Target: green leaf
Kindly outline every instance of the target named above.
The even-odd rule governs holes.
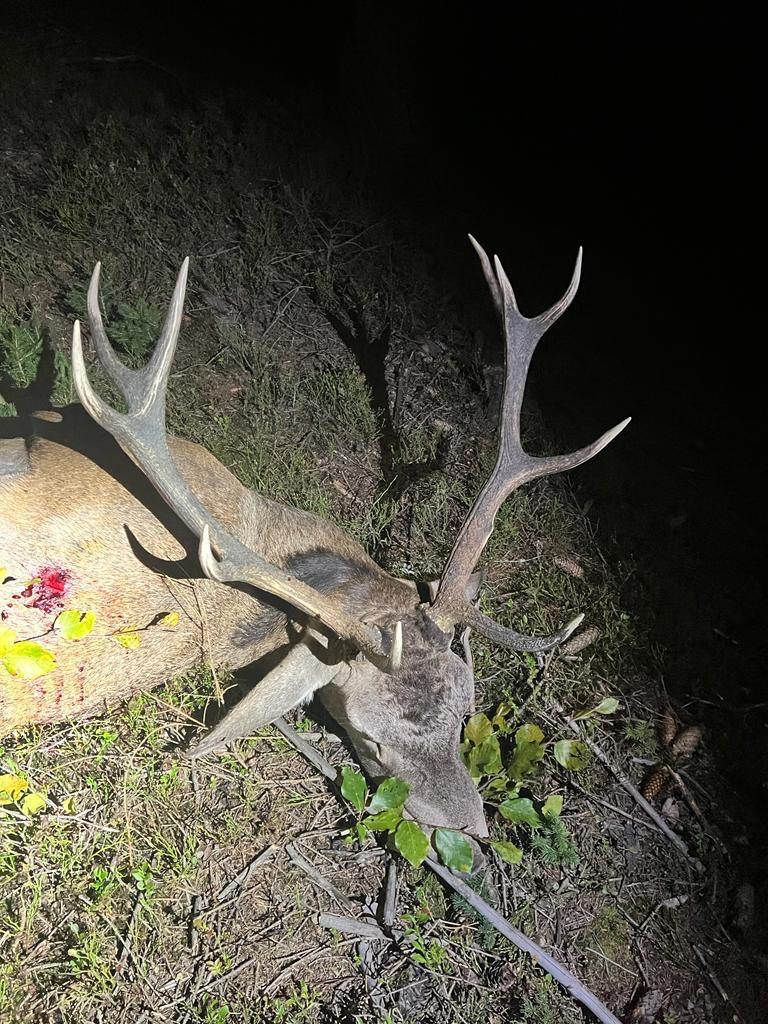
[[[20,641],[15,643],[1,656],[0,660],[10,674],[26,680],[33,680],[54,671],[56,664],[54,655],[35,641]]]
[[[136,628],[137,627],[127,626],[112,635],[112,638],[127,650],[133,650],[138,649],[141,645],[142,640],[140,635]]]
[[[594,713],[602,715],[607,715],[612,714],[618,710],[620,703],[618,699],[614,697],[605,697],[594,709]]]
[[[4,774],[0,776],[0,797],[7,795],[8,799],[7,801],[0,800],[0,802],[14,802],[18,800],[22,793],[29,788],[29,780],[24,777],[13,774]]]
[[[579,741],[571,740],[560,740],[555,743],[554,750],[554,755],[558,763],[568,770],[578,771],[586,764],[588,756],[588,749],[585,744]]]
[[[613,714],[619,708],[619,700],[614,697],[605,697],[598,705],[590,709],[580,711],[572,716],[574,721],[587,719],[596,714],[605,715]]]
[[[504,861],[510,864],[515,865],[521,862],[523,855],[523,851],[513,843],[504,841],[492,841],[490,845],[499,855]]]
[[[417,867],[423,862],[427,855],[429,844],[427,836],[416,822],[409,820],[402,820],[396,831],[394,839],[396,848],[400,853],[412,866]]]
[[[46,807],[47,801],[44,795],[38,792],[33,792],[28,794],[24,797],[19,805],[22,813],[29,816],[33,815],[38,813]]]
[[[17,634],[14,630],[3,626],[0,630],[0,657],[10,650],[15,643]]]
[[[506,790],[508,785],[508,779],[505,777],[500,775],[489,780],[486,787],[487,791],[490,792]]]
[[[361,822],[357,822],[354,827],[354,836],[359,843],[363,843],[367,836],[368,832],[366,825]]]
[[[515,825],[520,824],[527,824],[533,828],[537,828],[541,826],[541,821],[539,816],[533,805],[532,801],[528,798],[517,798],[515,799],[506,800],[497,808],[503,817]]]
[[[342,783],[341,788],[342,794],[352,805],[359,814],[364,811],[368,790],[367,784],[362,774],[355,769],[349,766],[343,766],[342,771]]]
[[[527,743],[531,743],[540,744],[544,739],[544,734],[538,726],[532,723],[526,723],[517,729],[515,733],[515,745],[519,747]]]
[[[543,817],[558,817],[561,813],[563,805],[563,797],[558,794],[550,794],[545,801],[542,807],[541,812]]]
[[[95,616],[92,611],[82,612],[76,609],[68,609],[60,613],[55,622],[55,627],[65,640],[77,641],[92,632],[95,620]]]
[[[467,756],[467,765],[473,779],[478,780],[484,775],[495,775],[502,771],[501,753],[498,738],[495,734],[491,734],[479,744],[471,748]]]
[[[364,819],[365,826],[372,831],[391,831],[395,830],[402,819],[403,811],[403,804],[396,807],[387,808],[376,814]]]
[[[400,807],[405,803],[410,792],[409,784],[400,779],[393,777],[382,780],[369,804],[369,813],[376,813],[382,810]]]
[[[473,862],[473,852],[471,844],[466,837],[457,831],[444,828],[436,828],[433,834],[433,842],[443,864],[458,871],[467,872],[471,870]]]
[[[472,743],[477,745],[491,735],[493,731],[492,723],[484,713],[480,712],[472,716],[467,722],[464,728],[464,737]]]
[[[506,772],[513,781],[522,782],[528,774],[532,772],[538,762],[542,760],[545,754],[544,746],[539,742],[530,742],[522,741],[516,744],[515,750]]]

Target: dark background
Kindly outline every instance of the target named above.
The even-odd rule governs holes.
[[[753,803],[764,798],[765,733],[763,489],[761,364],[758,360],[758,197],[758,26],[734,5],[714,12],[669,5],[486,4],[320,4],[102,5],[78,3],[4,6],[8,25],[19,12],[81,31],[85,56],[136,54],[172,71],[186,91],[227,97],[236,118],[246,119],[270,105],[309,112],[319,136],[344,155],[351,180],[363,181],[380,212],[426,252],[434,273],[475,321],[487,316],[487,303],[464,236],[469,231],[502,256],[524,312],[535,314],[554,301],[567,284],[578,245],[586,247],[583,283],[573,309],[543,342],[532,371],[532,387],[548,424],[574,448],[630,413],[634,418],[629,430],[573,483],[590,500],[604,536],[638,561],[636,599],[652,617],[654,638],[667,648],[664,682],[672,696],[709,724],[711,743],[725,754],[720,763]]]

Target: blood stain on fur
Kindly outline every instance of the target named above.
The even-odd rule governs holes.
[[[71,573],[63,567],[46,566],[39,569],[32,580],[19,596],[32,599],[26,607],[33,607],[45,613],[57,612],[63,608],[65,597],[71,585]]]

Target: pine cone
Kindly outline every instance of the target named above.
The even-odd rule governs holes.
[[[674,740],[670,747],[670,754],[675,760],[692,754],[698,746],[701,740],[703,733],[702,727],[698,725],[692,725],[681,730]]]
[[[553,558],[553,562],[562,570],[573,577],[579,578],[583,578],[584,574],[583,568],[576,560],[569,556],[565,555],[558,555]]]
[[[560,646],[561,652],[567,655],[574,655],[579,653],[600,638],[601,634],[601,630],[596,627],[589,627],[576,635]]]
[[[662,790],[669,780],[669,773],[666,766],[659,764],[650,770],[645,780],[642,789],[642,793],[646,800],[650,802],[654,800]]]

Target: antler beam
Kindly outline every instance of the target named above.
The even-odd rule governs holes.
[[[80,324],[76,321],[73,329],[72,352],[73,379],[80,400],[92,417],[107,430],[140,468],[179,518],[200,538],[200,561],[206,576],[223,581],[246,583],[281,599],[318,622],[342,639],[348,639],[366,656],[388,670],[396,669],[402,645],[398,634],[386,637],[381,630],[349,617],[339,601],[322,594],[262,558],[232,535],[208,512],[184,480],[168,448],[165,423],[166,386],[179,335],[189,263],[188,257],[182,264],[161,336],[149,363],[140,370],[131,370],[120,361],[104,331],[98,300],[99,264],[95,266],[88,293],[88,315],[91,334],[102,366],[125,399],[129,410],[124,415],[111,407],[96,394],[88,377],[83,356]],[[212,546],[223,556],[221,562],[214,557]]]
[[[593,443],[571,454],[542,458],[531,456],[523,450],[520,435],[520,414],[529,366],[537,344],[545,332],[567,309],[576,293],[580,279],[582,252],[580,248],[570,285],[562,298],[543,314],[529,319],[520,314],[511,285],[499,260],[495,256],[493,267],[485,252],[473,237],[468,236],[476,251],[505,335],[506,375],[499,430],[500,438],[496,465],[461,528],[442,575],[436,599],[430,610],[430,615],[442,629],[448,629],[460,622],[465,622],[493,640],[520,650],[544,650],[561,642],[573,631],[580,620],[575,620],[552,637],[526,637],[498,625],[481,615],[466,599],[467,583],[492,533],[497,512],[507,497],[523,484],[535,479],[574,468],[592,458],[616,437],[631,420],[626,419],[605,433]]]

